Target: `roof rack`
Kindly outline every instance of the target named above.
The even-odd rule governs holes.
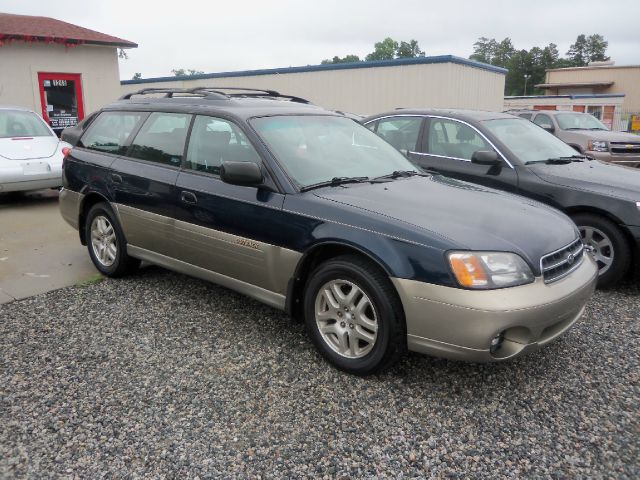
[[[121,100],[128,100],[135,95],[164,94],[164,98],[174,98],[178,93],[178,96],[190,95],[219,100],[237,97],[254,98],[274,98],[286,99],[293,102],[299,103],[310,104],[309,100],[299,97],[290,95],[282,94],[274,90],[261,89],[237,87],[196,87],[192,88],[147,88],[125,94],[118,99]]]

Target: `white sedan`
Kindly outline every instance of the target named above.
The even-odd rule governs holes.
[[[0,193],[6,192],[34,190],[46,188],[54,188],[62,186],[62,165],[65,152],[72,146],[60,140],[42,118],[32,111],[21,107],[10,107],[0,106]]]

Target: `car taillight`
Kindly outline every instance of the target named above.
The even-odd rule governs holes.
[[[71,152],[71,148],[67,147],[63,147],[62,149],[62,153],[63,153],[65,159]]]

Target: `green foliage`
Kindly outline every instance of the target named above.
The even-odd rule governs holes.
[[[387,37],[382,41],[374,44],[374,52],[370,53],[365,57],[366,61],[389,60],[395,58],[396,52],[399,46],[398,42],[389,37]]]
[[[572,63],[572,66],[586,66],[589,62],[596,61],[602,61],[609,60],[609,58],[606,54],[608,43],[601,34],[593,34],[587,37],[583,33],[577,37],[577,38],[575,43],[571,45],[566,55],[567,55]]]
[[[202,71],[191,69],[186,69],[179,68],[181,69],[174,69],[170,71],[174,74],[174,76],[191,76],[203,74],[205,73]]]
[[[608,43],[601,35],[595,34],[588,37],[580,34],[567,53],[567,58],[561,58],[556,44],[552,43],[543,48],[537,46],[530,49],[516,50],[510,39],[506,38],[500,42],[492,38],[480,37],[473,45],[474,50],[469,59],[509,69],[505,81],[505,95],[524,95],[525,75],[526,75],[527,94],[540,94],[544,91],[533,87],[537,84],[545,83],[546,69],[588,65],[589,61],[607,60],[606,51]]]
[[[321,62],[321,64],[331,64],[348,63],[352,63],[361,61],[359,57],[359,56],[351,54],[342,58],[334,55],[333,59],[326,59]]]
[[[413,39],[407,42],[403,41],[399,42],[389,37],[383,40],[374,44],[374,51],[368,54],[365,58],[366,61],[387,60],[398,58],[412,58],[426,55],[425,52],[421,50],[417,40]],[[322,60],[321,64],[332,64],[358,62],[362,60],[356,55],[351,54],[344,57],[335,56],[331,59]]]
[[[401,41],[398,46],[396,50],[396,58],[412,58],[426,55],[424,51],[420,50],[417,40],[412,39],[409,42]]]

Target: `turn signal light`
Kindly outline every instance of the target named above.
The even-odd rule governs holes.
[[[468,287],[475,287],[487,285],[487,277],[483,267],[477,257],[470,255],[458,254],[450,255],[450,263],[457,280],[461,286]]]

